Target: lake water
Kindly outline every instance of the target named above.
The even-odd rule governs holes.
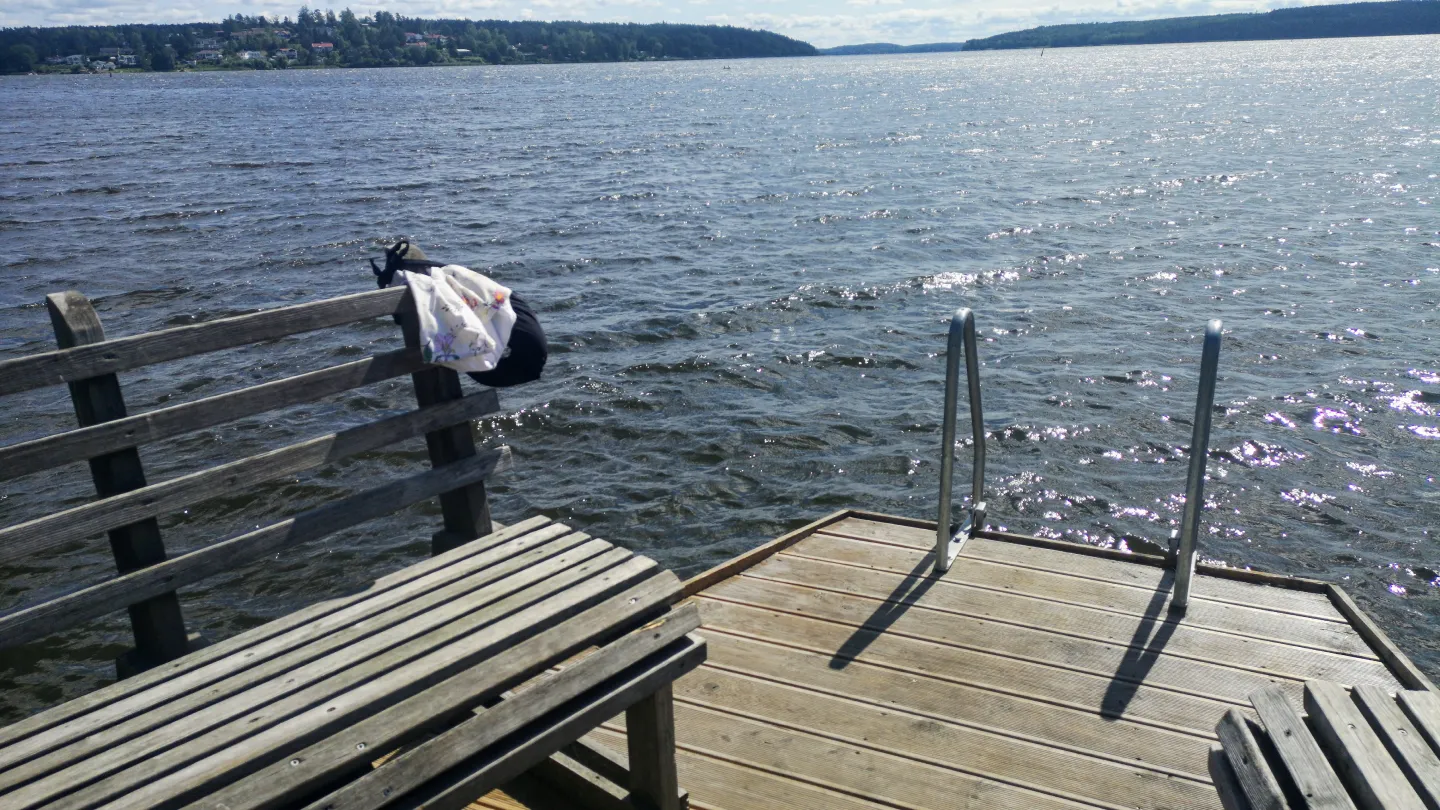
[[[502,393],[504,412],[481,427],[485,441],[513,446],[517,466],[492,488],[498,520],[543,513],[650,555],[688,575],[842,506],[933,518],[937,497],[945,327],[957,306],[974,307],[981,331],[992,525],[1084,543],[1154,550],[1181,515],[1200,336],[1208,317],[1226,321],[1201,555],[1223,563],[1339,580],[1433,676],[1440,673],[1436,639],[1440,453],[1440,37],[689,63],[11,78],[0,80],[1,357],[53,347],[42,296],[71,287],[93,297],[113,337],[374,287],[364,260],[397,235],[501,279],[537,305],[553,346],[544,380]],[[429,504],[183,591],[190,627],[220,638],[423,557],[437,509]],[[132,412],[211,394],[400,345],[394,324],[379,321],[122,374]],[[322,501],[426,466],[421,442],[165,517],[172,554]],[[150,480],[268,449],[414,404],[407,380],[144,449]],[[130,632],[121,614],[2,655],[0,723],[102,684]],[[112,566],[103,539],[0,570],[0,608],[35,600],[106,577]],[[0,518],[7,525],[89,497],[88,472],[77,466],[0,486]],[[6,400],[0,442],[34,437],[66,426],[69,396],[60,386]],[[969,487],[964,449],[956,484]]]

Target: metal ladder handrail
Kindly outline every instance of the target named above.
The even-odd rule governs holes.
[[[961,307],[953,315],[950,323],[947,346],[947,361],[940,483],[940,496],[934,569],[938,574],[947,571],[965,542],[985,525],[986,504],[983,499],[986,452],[974,318],[971,309]],[[950,526],[959,367],[962,348],[966,363],[974,454],[972,472],[972,489],[971,504],[965,522],[953,534]]]
[[[1197,538],[1203,501],[1203,492],[1219,354],[1223,323],[1218,319],[1212,319],[1207,325],[1203,347],[1187,478],[1185,507],[1180,528],[1172,532],[1171,545],[1174,556],[1175,576],[1170,605],[1172,611],[1184,613],[1188,605],[1198,553]]]
[[[960,308],[952,316],[948,332],[939,503],[934,569],[937,574],[947,572],[966,541],[985,528],[986,503],[983,499],[986,451],[974,316],[969,308]],[[1169,609],[1183,614],[1188,606],[1198,555],[1198,536],[1204,493],[1204,483],[1223,323],[1213,318],[1207,325],[1204,338],[1187,477],[1185,507],[1180,528],[1171,532],[1170,549],[1175,574]],[[959,362],[964,353],[970,405],[973,451],[971,504],[964,522],[956,530],[951,528],[954,453],[959,385]]]

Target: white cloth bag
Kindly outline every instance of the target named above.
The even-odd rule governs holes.
[[[465,372],[483,372],[492,370],[504,355],[516,317],[510,302],[511,290],[480,274],[457,264],[431,269],[429,275],[413,272],[400,273],[415,299],[423,357],[425,361]]]

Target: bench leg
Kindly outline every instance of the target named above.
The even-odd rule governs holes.
[[[659,810],[681,810],[675,752],[675,733],[672,686],[667,683],[651,695],[634,704],[627,710],[626,717],[631,795],[637,800]]]

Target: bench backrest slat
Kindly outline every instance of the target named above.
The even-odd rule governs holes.
[[[484,390],[469,396],[340,431],[96,501],[0,530],[0,562],[15,559],[183,508],[263,482],[298,473],[488,414],[498,410],[498,397],[493,390]]]
[[[418,350],[400,349],[332,367],[152,411],[0,448],[0,481],[10,479],[119,450],[180,435],[273,410],[314,401],[324,397],[412,373],[426,367]]]
[[[0,448],[0,481],[88,458],[100,500],[0,529],[0,563],[108,532],[120,576],[43,604],[22,605],[0,616],[0,647],[20,643],[127,606],[137,641],[128,673],[122,657],[121,677],[186,655],[190,646],[174,589],[251,560],[268,551],[315,539],[438,495],[445,524],[430,545],[436,554],[492,532],[483,478],[509,463],[508,450],[479,452],[469,422],[498,409],[498,395],[490,389],[466,397],[457,372],[423,362],[413,300],[405,288],[392,288],[109,340],[91,303],[76,291],[47,297],[60,350],[0,363],[0,396],[68,382],[80,425],[78,429]],[[134,416],[127,414],[116,372],[394,314],[400,319],[406,348]],[[168,561],[156,517],[223,495],[422,435],[426,438],[432,470],[294,516]],[[137,446],[305,402],[409,374],[420,408],[154,484],[147,484]]]
[[[0,616],[0,647],[31,641],[84,620],[96,618],[160,594],[168,592],[283,549],[304,543],[394,512],[458,486],[473,483],[509,466],[509,448],[488,451],[453,465],[413,475],[301,513],[290,518],[40,604]]]
[[[389,288],[137,335],[0,362],[0,396],[103,375],[329,327],[334,327],[397,312],[407,289]]]

